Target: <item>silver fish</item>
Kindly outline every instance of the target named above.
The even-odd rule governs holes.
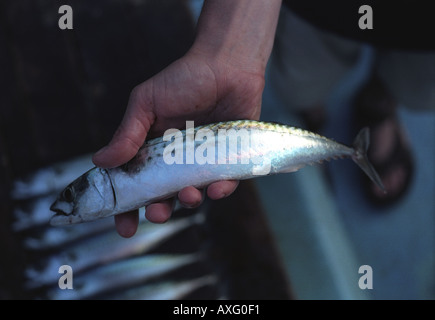
[[[130,289],[120,293],[108,296],[107,299],[111,300],[115,299],[120,300],[177,300],[182,299],[186,296],[203,287],[216,284],[218,280],[215,275],[207,275],[194,279],[179,281],[171,281],[155,284],[148,284],[138,287]]]
[[[110,169],[94,168],[82,175],[62,191],[50,209],[56,213],[50,221],[52,225],[60,225],[85,222],[126,212],[172,196],[185,187],[192,186],[200,188],[218,180],[239,180],[253,178],[259,175],[294,172],[308,164],[312,164],[331,159],[350,157],[380,188],[384,189],[381,180],[368,160],[366,154],[369,144],[369,129],[363,129],[356,137],[352,148],[311,132],[281,124],[244,120],[219,123],[196,127],[192,134],[186,129],[169,142],[163,137],[151,140],[144,144],[135,157],[124,165]],[[230,144],[235,135],[237,144],[234,150]],[[173,154],[175,163],[167,163]],[[196,157],[192,163],[190,159]]]
[[[89,223],[72,226],[67,226],[63,228],[45,228],[41,230],[36,230],[23,239],[23,243],[25,248],[32,250],[45,250],[57,248],[63,248],[68,244],[84,238],[93,236],[113,228],[113,222],[109,219],[101,219]]]
[[[57,282],[59,278],[58,270],[61,265],[70,265],[75,275],[96,266],[105,264],[120,260],[125,258],[143,254],[178,233],[193,225],[203,223],[204,217],[203,213],[198,213],[190,217],[175,219],[161,225],[157,225],[149,222],[144,222],[140,224],[136,233],[135,237],[126,239],[119,236],[115,230],[111,230],[95,236],[89,239],[67,247],[55,255],[50,256],[34,265],[29,266],[24,272],[28,280],[26,286],[29,288],[33,288],[51,284]]]
[[[74,285],[73,290],[63,290],[56,286],[47,291],[46,295],[48,299],[57,300],[66,300],[85,299],[112,291],[145,283],[145,282],[192,263],[200,259],[200,254],[182,254],[178,255],[160,254],[152,254],[124,260],[102,266],[80,275],[74,277]]]
[[[42,168],[23,178],[14,181],[11,192],[11,198],[17,200],[27,199],[44,195],[54,192],[58,192],[67,186],[76,176],[93,167],[91,155],[87,154],[73,159],[69,161],[60,162],[48,167]]]
[[[47,208],[49,206],[56,200],[57,194],[53,193],[48,195],[47,195],[36,198],[30,200],[26,200],[24,203],[16,204],[13,211],[13,216],[14,220],[12,224],[12,229],[16,232],[18,232],[41,226],[48,225],[52,214]]]

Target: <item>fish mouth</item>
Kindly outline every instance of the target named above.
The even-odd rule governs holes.
[[[51,217],[50,221],[50,225],[54,226],[58,226],[82,222],[82,218],[73,214],[74,209],[72,205],[69,203],[62,201],[56,200],[50,207],[51,212],[52,211],[56,213]]]
[[[50,210],[56,213],[55,215],[62,215],[66,216],[68,214],[61,209],[56,206],[57,202],[57,201],[50,206]]]
[[[83,219],[79,216],[70,215],[66,215],[62,213],[57,213],[51,217],[50,221],[50,225],[53,226],[62,226],[74,224],[83,222]]]
[[[62,201],[58,199],[50,206],[50,210],[54,212],[58,215],[62,215],[67,216],[72,214],[74,210],[74,206],[70,203],[63,201]]]

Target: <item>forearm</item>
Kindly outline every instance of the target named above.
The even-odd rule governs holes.
[[[196,40],[192,48],[192,50],[210,55],[218,59],[222,59],[231,66],[241,68],[246,71],[256,72],[254,73],[264,72],[266,65],[271,53],[281,4],[281,0],[205,0],[204,5],[198,23]]]

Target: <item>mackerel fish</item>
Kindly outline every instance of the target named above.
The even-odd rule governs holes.
[[[293,172],[305,166],[320,163],[326,160],[342,158],[351,158],[381,189],[385,191],[380,178],[369,161],[366,154],[369,144],[369,129],[365,128],[361,130],[350,147],[309,131],[276,123],[247,120],[237,120],[189,128],[186,121],[186,130],[181,131],[172,129],[172,134],[168,136],[168,130],[164,136],[147,141],[130,161],[118,167],[107,169],[95,167],[76,179],[62,191],[50,208],[55,214],[50,221],[52,225],[65,225],[90,221],[130,211],[173,196],[184,187],[191,186],[201,188],[219,180],[240,180],[253,178],[264,175]]]

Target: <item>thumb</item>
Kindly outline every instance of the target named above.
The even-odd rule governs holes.
[[[104,168],[109,168],[116,167],[125,163],[135,156],[139,149],[143,144],[150,128],[154,120],[154,115],[151,111],[147,112],[144,111],[132,92],[127,109],[127,110],[122,121],[109,144],[101,149],[93,155],[93,161],[96,166]]]

